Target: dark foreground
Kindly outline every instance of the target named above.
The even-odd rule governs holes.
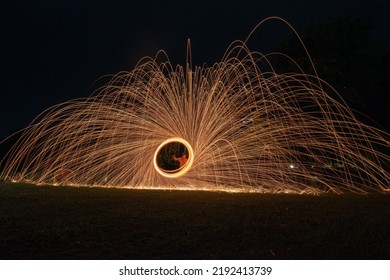
[[[13,185],[0,183],[0,259],[7,259],[390,259],[390,196],[377,194],[365,196],[351,195],[327,195],[319,196],[236,194],[201,192],[165,191],[141,191],[113,189],[53,187],[38,187],[26,185]]]

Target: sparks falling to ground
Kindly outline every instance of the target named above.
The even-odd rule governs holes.
[[[123,72],[116,74],[107,85],[99,89],[90,98],[74,100],[52,107],[41,115],[23,131],[23,135],[3,160],[4,166],[1,175],[2,180],[45,184],[128,188],[173,189],[195,189],[240,192],[286,192],[291,193],[352,192],[363,193],[373,190],[384,192],[390,191],[389,156],[385,151],[389,146],[389,134],[359,122],[345,104],[330,97],[329,92],[338,95],[330,86],[316,75],[305,74],[297,64],[297,71],[292,73],[278,73],[271,63],[272,56],[250,51],[244,42],[234,42],[228,49],[222,60],[211,67],[192,67],[189,46],[187,65],[173,67],[165,53],[161,51],[155,59],[145,58],[130,72]],[[284,57],[287,62],[294,63],[287,55],[275,54]]]

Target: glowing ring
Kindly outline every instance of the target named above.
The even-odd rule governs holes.
[[[154,167],[158,173],[165,177],[174,178],[176,178],[182,176],[189,171],[193,163],[193,151],[191,146],[187,141],[183,139],[178,137],[173,137],[175,138],[170,138],[161,143],[157,149],[154,155],[154,159],[153,161]],[[181,167],[179,169],[173,170],[165,170],[159,167],[157,163],[157,157],[161,149],[166,145],[173,142],[178,142],[186,147],[188,151],[188,159],[186,163]]]

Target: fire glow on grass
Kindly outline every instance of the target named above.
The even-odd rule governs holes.
[[[363,193],[372,190],[384,192],[389,191],[389,155],[379,150],[389,148],[389,134],[359,122],[345,104],[330,97],[329,90],[338,95],[330,86],[316,75],[305,74],[296,64],[297,71],[292,73],[279,73],[270,62],[271,54],[266,55],[248,50],[245,42],[235,41],[227,50],[222,60],[211,67],[192,67],[189,46],[187,65],[173,67],[163,50],[153,59],[144,57],[132,71],[117,73],[108,84],[98,90],[89,98],[69,101],[50,108],[23,130],[22,136],[4,159],[4,168],[1,174],[3,180],[39,184],[158,189],[194,189],[237,192],[272,192],[301,193],[341,192],[348,191]],[[288,63],[296,63],[285,54],[273,54],[283,56]]]

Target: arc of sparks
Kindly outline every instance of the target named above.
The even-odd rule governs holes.
[[[2,161],[3,167],[0,178],[9,181],[43,184],[129,188],[189,189],[238,192],[306,193],[339,192],[349,191],[359,193],[371,191],[388,192],[390,179],[389,170],[389,134],[360,122],[345,104],[330,97],[329,92],[337,95],[336,91],[318,76],[304,73],[296,63],[284,53],[279,55],[297,67],[297,72],[279,74],[270,61],[273,54],[266,55],[250,51],[245,43],[237,41],[229,47],[221,62],[215,64],[211,67],[192,67],[189,53],[186,67],[172,66],[164,52],[160,52],[155,59],[145,58],[130,72],[122,72],[115,75],[109,83],[98,90],[89,98],[69,101],[50,108],[23,130],[23,135]],[[180,170],[168,172],[157,165],[157,156],[163,146],[174,141],[181,143],[189,150],[188,161]]]

